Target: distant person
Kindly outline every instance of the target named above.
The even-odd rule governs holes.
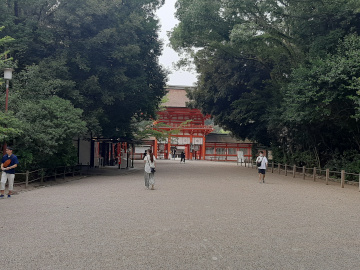
[[[174,149],[172,153],[173,158],[175,161],[176,153],[176,149]]]
[[[1,178],[1,185],[0,194],[1,192],[0,198],[4,198],[5,197],[4,192],[5,194],[5,186],[7,181],[9,182],[8,193],[7,197],[10,198],[12,194],[15,176],[15,168],[17,167],[19,163],[17,157],[13,154],[13,150],[11,147],[7,147],[6,149],[6,153],[7,154],[2,157],[1,166],[2,173]]]
[[[259,155],[256,160],[257,168],[258,166],[259,179],[259,183],[265,183],[265,177],[266,169],[268,165],[268,161],[266,157],[264,155],[263,151],[261,151],[260,150]]]
[[[185,163],[185,154],[182,150],[180,157],[181,156],[180,164],[182,161]]]
[[[155,169],[155,163],[156,159],[152,152],[153,151],[149,149],[148,151],[147,149],[147,154],[144,158],[145,168],[144,166],[145,173],[144,171],[145,185],[147,189],[149,189],[151,185],[151,190],[154,190],[155,181],[154,177]]]

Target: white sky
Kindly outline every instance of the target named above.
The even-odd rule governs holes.
[[[172,73],[168,77],[169,79],[167,84],[170,85],[193,86],[196,81],[197,81],[195,72],[191,73],[186,71],[180,70],[176,70],[172,65],[180,59],[178,55],[174,50],[169,47],[169,41],[167,35],[167,31],[171,31],[178,22],[174,17],[175,9],[175,4],[176,0],[165,0],[165,4],[156,12],[160,20],[161,25],[160,38],[164,41],[163,52],[162,56],[159,59],[160,63],[168,70]]]

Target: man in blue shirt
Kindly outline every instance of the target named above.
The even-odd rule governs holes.
[[[9,186],[8,190],[9,190],[8,194],[8,198],[10,198],[13,190],[13,186],[15,177],[15,169],[18,165],[18,161],[17,157],[13,154],[13,150],[11,147],[7,147],[6,149],[6,153],[7,154],[2,157],[1,166],[2,173],[1,178],[1,185],[0,194],[1,192],[0,198],[4,198],[5,197],[4,193],[5,189],[5,185],[8,180],[9,182]]]

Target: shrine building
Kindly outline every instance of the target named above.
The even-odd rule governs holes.
[[[213,126],[204,124],[206,120],[212,117],[209,115],[203,115],[199,109],[191,108],[187,107],[188,98],[186,95],[186,87],[180,86],[170,86],[166,88],[167,92],[167,101],[164,105],[165,109],[158,112],[157,123],[164,123],[158,129],[166,130],[167,132],[172,131],[171,135],[163,141],[159,141],[154,138],[144,141],[142,146],[139,145],[135,147],[136,153],[135,152],[136,159],[143,159],[143,154],[145,149],[152,149],[155,156],[159,159],[179,158],[182,151],[185,152],[185,159],[235,161],[239,157],[244,160],[250,160],[252,156],[252,143],[249,141],[241,141],[234,138],[227,134],[217,134],[213,133]]]

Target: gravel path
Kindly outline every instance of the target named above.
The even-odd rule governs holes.
[[[237,166],[233,163],[194,161],[181,164],[176,161],[158,161],[155,190],[145,190],[141,162],[134,163],[137,168],[126,173],[112,168],[99,170],[97,175],[48,187],[34,189],[28,192],[21,192],[9,199],[0,199],[0,269],[157,269],[316,269],[333,270],[360,269],[360,236],[358,228],[360,220],[360,195],[358,188],[351,186],[341,189],[337,183],[327,186],[323,183],[272,174],[267,175],[266,184],[259,184],[256,170]]]

